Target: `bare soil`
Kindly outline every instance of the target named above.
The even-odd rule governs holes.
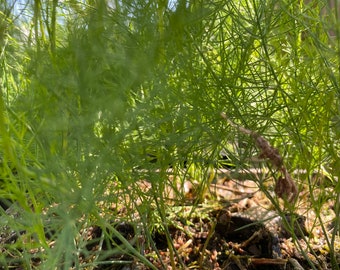
[[[320,209],[322,224],[308,202],[310,193],[301,191],[299,195],[298,206],[280,215],[254,181],[242,179],[232,179],[222,173],[214,183],[209,186],[203,202],[197,205],[193,205],[195,194],[195,187],[192,183],[188,183],[186,205],[179,205],[169,206],[170,211],[166,214],[168,222],[167,226],[155,227],[151,233],[155,246],[149,244],[142,226],[137,222],[113,222],[112,226],[158,269],[230,269],[234,270],[255,269],[285,270],[316,269],[335,269],[340,266],[340,256],[333,254],[327,246],[327,238],[331,239],[335,215],[332,207],[333,203],[331,199],[326,199]],[[99,270],[110,269],[149,269],[136,258],[126,254],[119,239],[109,231],[105,232],[98,226],[83,227],[80,234],[86,244],[82,252],[77,255],[79,264],[84,269],[95,269]],[[21,239],[25,237],[25,231],[18,231],[14,232],[4,225],[0,235],[0,245],[1,251],[6,260],[0,263],[2,269],[26,269],[24,265],[25,261],[21,256],[24,251],[22,247],[14,245]],[[43,264],[43,250],[33,247],[30,252],[31,269],[39,269]],[[50,242],[50,247],[54,245],[53,232],[46,231],[46,236]],[[334,239],[334,250],[339,251],[339,240],[337,235]],[[322,191],[315,187],[315,196]],[[97,266],[94,261],[102,261]],[[164,228],[168,231],[169,239]]]

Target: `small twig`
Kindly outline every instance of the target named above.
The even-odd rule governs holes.
[[[289,258],[288,261],[292,266],[294,270],[302,270],[304,269],[299,263],[296,259],[292,258]]]
[[[270,265],[275,266],[273,265],[278,265],[285,266],[287,262],[287,260],[286,259],[282,259],[278,258],[277,259],[267,258],[250,258],[251,264],[254,266],[265,266],[265,265],[269,267]]]
[[[282,174],[278,179],[276,184],[275,191],[278,197],[287,199],[290,202],[294,201],[297,196],[298,192],[296,185],[285,166],[284,165],[283,159],[280,154],[278,150],[272,146],[270,144],[267,140],[256,132],[245,128],[236,124],[229,119],[226,114],[222,112],[221,114],[222,118],[226,120],[231,126],[238,130],[242,133],[250,136],[254,140],[256,145],[259,149],[260,153],[258,157],[262,159],[266,159],[270,161],[272,165],[276,167]]]
[[[215,232],[216,222],[212,222],[211,225],[211,227],[209,231],[205,242],[204,243],[203,247],[201,248],[201,252],[200,256],[198,260],[198,265],[203,268],[203,263],[207,248],[208,245],[211,239]]]

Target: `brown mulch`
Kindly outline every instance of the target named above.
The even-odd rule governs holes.
[[[329,251],[325,242],[325,238],[314,213],[310,213],[308,203],[308,193],[300,193],[299,207],[280,216],[273,207],[271,202],[259,189],[254,181],[232,179],[221,174],[213,185],[211,184],[203,202],[194,206],[189,204],[195,196],[195,186],[191,183],[185,183],[191,188],[186,188],[188,200],[188,205],[169,206],[170,211],[166,215],[167,225],[155,227],[148,235],[153,238],[154,246],[149,243],[145,230],[139,222],[132,222],[112,221],[112,227],[117,231],[158,269],[233,269],[237,270],[254,269],[287,270],[312,269],[311,261],[315,269],[332,269]],[[83,269],[116,269],[129,270],[138,269],[143,270],[148,268],[137,259],[127,254],[121,241],[109,228],[105,232],[100,226],[90,226],[82,228],[80,234],[86,244],[83,251],[78,254],[79,265],[83,265]],[[24,269],[23,262],[20,258],[20,249],[7,250],[7,247],[15,246],[16,241],[25,235],[25,231],[15,232],[7,229],[0,232],[0,246],[2,254],[7,254],[6,266],[0,262],[1,269]],[[42,250],[31,249],[31,269],[38,269],[43,265],[43,261],[39,256]],[[325,216],[324,225],[331,231],[333,217],[328,210]],[[294,228],[294,238],[286,227],[286,222]],[[325,209],[329,210],[332,202],[326,202]],[[47,238],[52,238],[53,232],[46,232]],[[150,188],[144,180],[145,189]],[[56,239],[51,239],[51,248]],[[301,251],[305,252],[304,256]]]

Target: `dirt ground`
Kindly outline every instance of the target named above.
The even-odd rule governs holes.
[[[331,255],[326,243],[326,238],[322,229],[321,224],[331,237],[333,223],[335,216],[332,210],[333,200],[326,200],[320,210],[322,225],[318,220],[316,215],[311,209],[308,189],[301,187],[300,197],[295,208],[289,211],[282,208],[283,216],[278,214],[271,201],[260,191],[256,182],[244,179],[246,177],[238,175],[238,180],[228,174],[219,173],[216,181],[207,190],[205,202],[195,207],[190,205],[173,207],[173,212],[168,214],[168,229],[175,252],[169,252],[169,242],[164,231],[160,230],[153,232],[153,238],[161,260],[158,259],[154,250],[147,247],[141,251],[159,269],[233,269],[237,270],[252,269],[289,270],[312,269],[334,269],[334,261],[331,263]],[[122,223],[118,225],[118,230],[124,235],[132,239],[134,235],[131,225]],[[112,268],[112,266],[102,266],[95,269],[148,269],[134,261],[131,265],[120,268]],[[189,182],[186,192],[189,199],[195,197],[195,189]],[[319,185],[314,188],[314,197],[318,194]],[[340,268],[340,255],[335,264]],[[335,242],[338,246],[339,241],[337,237]],[[271,195],[275,198],[274,191]],[[321,194],[325,195],[324,189]]]
[[[243,179],[234,180],[222,173],[217,179],[207,190],[204,202],[194,206],[189,203],[195,195],[194,186],[190,182],[187,189],[188,205],[171,207],[172,211],[167,214],[167,228],[170,239],[162,228],[155,229],[151,234],[155,244],[154,248],[148,244],[145,234],[138,223],[122,222],[114,223],[112,226],[158,269],[226,269],[239,270],[252,269],[289,270],[312,269],[334,269],[334,264],[340,268],[340,255],[331,256],[331,251],[327,246],[326,239],[331,237],[335,217],[332,208],[332,200],[326,200],[320,210],[324,224],[320,224],[316,214],[310,208],[308,191],[301,192],[297,207],[280,215],[254,181]],[[81,234],[86,238],[86,251],[79,253],[79,261],[83,269],[120,269],[124,270],[143,269],[149,269],[134,257],[124,254],[123,250],[118,248],[121,241],[113,235],[103,234],[102,228],[95,226],[83,227]],[[0,245],[2,254],[6,254],[6,263],[1,264],[1,269],[24,269],[23,262],[20,258],[20,249],[15,252],[5,248],[14,244],[25,235],[24,231],[15,233],[3,229],[0,236]],[[32,248],[31,252],[32,269],[40,269],[43,263],[40,257],[41,251]],[[339,251],[340,247],[338,237],[334,237],[335,250]],[[294,238],[286,226],[294,228]],[[92,262],[97,261],[103,262],[95,266]],[[108,236],[108,239],[103,239],[103,235]],[[169,251],[169,245],[174,246]],[[110,253],[113,248],[117,251]],[[325,235],[325,230],[330,235]]]

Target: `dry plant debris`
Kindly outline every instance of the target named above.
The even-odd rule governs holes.
[[[280,222],[276,212],[270,209],[270,201],[263,193],[258,191],[254,182],[249,180],[226,179],[225,174],[219,174],[216,179],[217,183],[210,186],[210,190],[216,194],[215,199],[198,206],[192,206],[190,200],[183,206],[176,206],[169,203],[169,214],[167,212],[168,228],[176,255],[173,261],[175,268],[171,266],[171,254],[168,241],[163,231],[155,229],[151,234],[160,257],[156,257],[156,251],[149,245],[140,219],[137,215],[129,221],[124,221],[131,210],[122,209],[117,212],[113,207],[108,209],[103,204],[100,209],[105,213],[105,219],[110,220],[110,226],[116,230],[158,269],[210,269],[214,270],[243,269],[259,269],[282,270],[311,269],[307,262],[296,248],[290,236]],[[111,231],[110,227],[104,228],[94,224],[89,224],[79,221],[83,225],[79,232],[79,238],[75,239],[75,245],[82,246],[81,253],[73,258],[84,269],[104,270],[109,269],[130,270],[134,269],[149,270],[140,261],[127,253],[121,241]],[[306,239],[312,247],[314,252],[309,254],[319,269],[330,269],[328,254],[324,247],[322,234],[316,237],[315,222],[307,216],[307,220],[301,218],[302,223],[295,234],[300,230],[305,231],[299,240],[301,245],[306,245]],[[0,243],[2,255],[6,257],[9,269],[25,269],[24,265],[27,260],[23,260],[20,251],[15,249],[15,245],[30,237],[26,231],[16,232],[6,227],[1,227]],[[32,248],[26,255],[26,259],[30,259],[32,269],[40,269],[44,263],[44,251]],[[55,238],[53,232],[49,231],[47,226],[45,233],[49,246],[53,249],[59,240]],[[60,217],[54,214],[54,206],[46,214],[47,221],[53,218],[54,225],[60,223]],[[5,212],[17,219],[18,211],[9,211]],[[314,238],[308,240],[310,230],[313,229]],[[323,259],[317,258],[315,254],[323,255]],[[222,198],[226,200],[217,202],[216,198]],[[145,187],[141,182],[141,189]]]

